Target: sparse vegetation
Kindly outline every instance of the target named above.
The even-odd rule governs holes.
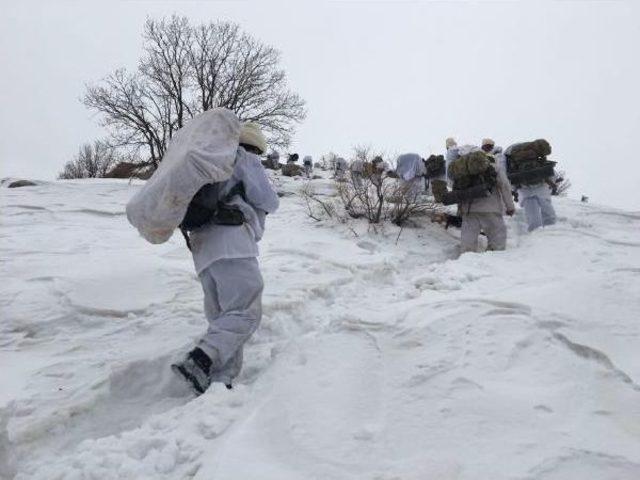
[[[118,69],[99,82],[88,86],[83,100],[85,105],[102,116],[102,124],[110,131],[112,144],[120,148],[133,149],[154,168],[161,161],[173,134],[195,115],[215,107],[225,107],[235,112],[242,121],[252,121],[260,124],[268,135],[271,144],[284,146],[288,145],[296,124],[305,118],[305,102],[288,88],[285,73],[280,66],[280,52],[245,33],[236,24],[222,21],[192,25],[187,18],[174,16],[168,19],[148,19],[143,30],[143,55],[136,70]]]
[[[63,169],[58,176],[59,179],[96,178],[105,177],[108,172],[116,165],[120,158],[115,149],[105,142],[98,140],[91,144],[87,143],[80,147],[79,151],[75,157],[64,165]]]
[[[390,222],[400,226],[406,225],[411,219],[429,214],[435,211],[436,204],[422,196],[409,194],[397,181],[394,177],[374,163],[375,158],[380,156],[374,153],[370,147],[359,146],[354,148],[354,159],[361,160],[364,164],[361,178],[336,179],[334,184],[337,194],[336,198],[317,194],[311,184],[306,185],[302,192],[302,196],[307,205],[308,215],[318,221],[324,218],[336,218],[340,220],[347,218],[357,219],[364,218],[372,225],[378,225],[386,222]]]

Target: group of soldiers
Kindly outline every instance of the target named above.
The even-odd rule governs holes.
[[[372,162],[375,172],[386,174],[397,178],[405,195],[416,197],[425,193],[431,193],[437,202],[448,204],[457,203],[457,214],[453,223],[461,227],[461,252],[477,251],[480,234],[487,236],[487,250],[502,250],[506,249],[507,231],[504,215],[513,216],[516,210],[515,202],[519,202],[524,211],[529,232],[544,226],[553,225],[556,221],[556,215],[552,202],[552,196],[555,192],[558,179],[551,176],[523,184],[512,184],[508,176],[507,157],[512,146],[505,151],[490,138],[483,139],[479,145],[459,145],[454,138],[447,138],[444,155],[438,156],[431,155],[428,162],[416,153],[401,154],[397,159],[395,169],[391,170],[389,164],[378,157]],[[490,162],[493,181],[491,188],[479,196],[466,197],[462,195],[453,195],[453,200],[446,199],[457,192],[453,173],[450,168],[453,162],[473,152],[482,152],[482,156]],[[355,159],[350,166],[351,180],[356,188],[361,188],[363,180],[363,166],[361,161]],[[434,174],[429,162],[438,160],[442,162],[442,168]],[[340,177],[343,173],[336,168],[336,177]]]
[[[154,175],[127,205],[127,218],[150,242],[167,241],[175,227],[175,198],[185,198],[185,181],[201,184],[202,168],[194,168],[193,156],[180,154],[190,150],[192,141],[197,146],[215,145],[215,149],[202,148],[202,152],[216,151],[212,158],[203,159],[234,167],[230,176],[200,187],[192,198],[178,227],[183,233],[204,292],[204,306],[208,329],[186,356],[172,364],[172,369],[190,385],[197,394],[205,392],[213,382],[220,382],[230,389],[242,366],[244,345],[260,324],[262,309],[261,298],[264,285],[258,262],[258,243],[265,232],[267,216],[279,208],[279,197],[263,167],[272,168],[297,167],[298,154],[289,154],[286,165],[280,166],[278,154],[266,155],[267,141],[260,127],[252,122],[241,124],[230,110],[214,108],[186,126],[187,134],[174,137],[173,163],[182,180],[176,183],[171,176]],[[432,156],[425,161],[417,154],[410,153],[399,156],[394,170],[379,156],[370,162],[356,159],[349,166],[343,158],[336,158],[333,166],[335,179],[345,181],[348,170],[355,189],[367,189],[374,183],[378,194],[386,178],[395,176],[404,195],[422,195],[427,178],[433,197],[447,204],[457,203],[461,222],[462,252],[477,251],[480,232],[486,233],[489,250],[505,249],[507,231],[503,216],[515,214],[513,191],[517,194],[525,211],[530,230],[555,223],[549,179],[545,177],[555,163],[545,160],[552,147],[543,139],[513,145],[504,152],[490,139],[484,139],[480,147],[460,146],[450,137],[446,142],[446,155]],[[303,158],[304,175],[310,177],[313,165],[311,156]],[[212,132],[230,132],[211,138]]]
[[[457,204],[457,214],[461,220],[461,252],[477,251],[480,233],[487,236],[487,250],[502,250],[506,249],[507,231],[504,215],[513,216],[516,210],[514,200],[519,202],[524,211],[529,231],[556,223],[556,215],[552,202],[552,195],[555,191],[558,179],[551,176],[523,184],[511,184],[508,175],[507,158],[512,145],[505,151],[490,138],[482,139],[480,146],[468,145],[459,146],[454,138],[447,138],[445,144],[444,165],[438,174],[431,176],[427,174],[428,162],[416,160],[415,154],[407,154],[399,156],[396,171],[407,193],[416,194],[425,188],[430,189],[436,201]],[[493,187],[482,196],[473,198],[454,197],[453,202],[446,202],[447,197],[455,187],[454,176],[450,168],[453,162],[475,151],[481,151],[491,164],[494,181]]]
[[[282,168],[283,174],[290,176],[294,176],[302,173],[306,178],[311,178],[313,167],[313,161],[312,156],[308,155],[303,158],[302,168],[298,165],[299,155],[295,153],[288,154],[286,163],[283,167],[280,163],[280,155],[278,151],[273,151],[266,156],[266,160],[262,163],[265,167],[273,169],[278,169]]]
[[[552,202],[552,196],[555,192],[558,179],[552,176],[535,178],[533,182],[511,183],[507,158],[518,143],[504,150],[490,138],[483,139],[479,145],[459,145],[454,138],[446,138],[444,155],[431,155],[427,161],[417,153],[406,153],[397,157],[395,169],[379,155],[370,161],[357,158],[349,163],[342,157],[334,157],[328,166],[337,181],[351,181],[355,189],[364,189],[366,179],[373,185],[380,185],[385,177],[396,177],[403,195],[417,198],[423,194],[431,194],[437,203],[457,204],[457,215],[447,215],[450,222],[461,228],[461,252],[477,251],[480,234],[487,236],[487,250],[502,250],[506,249],[507,231],[504,215],[513,216],[516,211],[515,202],[519,202],[524,211],[529,231],[556,223],[556,215]],[[465,195],[455,180],[451,165],[457,160],[475,152],[490,162],[491,183],[489,187],[479,195]],[[313,167],[312,156],[306,156],[303,160],[302,174],[310,178]],[[296,153],[288,155],[286,167],[290,165],[300,168],[297,164],[299,157]],[[279,162],[279,155],[275,152],[267,157],[269,161]],[[473,192],[476,186],[467,190]]]

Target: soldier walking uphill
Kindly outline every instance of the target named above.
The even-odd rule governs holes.
[[[502,250],[506,248],[507,231],[503,216],[505,212],[510,216],[514,214],[515,210],[511,192],[511,186],[503,169],[496,166],[487,155],[476,147],[460,147],[456,152],[458,157],[452,160],[448,166],[447,173],[453,184],[453,190],[445,195],[447,204],[457,203],[459,213],[462,218],[461,235],[461,252],[473,252],[478,250],[478,239],[481,232],[486,234],[488,242],[488,250]]]
[[[308,155],[304,157],[303,162],[303,167],[306,178],[310,178],[313,168],[313,160],[311,156]]]
[[[202,393],[214,382],[222,382],[230,389],[232,381],[240,372],[243,356],[243,346],[259,325],[261,318],[263,281],[257,260],[258,252],[258,243],[264,232],[266,215],[275,211],[279,205],[278,197],[271,185],[261,164],[259,155],[263,154],[267,147],[264,136],[257,125],[248,122],[242,129],[232,176],[228,181],[205,185],[193,199],[182,226],[190,230],[189,236],[195,267],[204,291],[204,306],[208,329],[196,346],[175,368],[191,383],[197,392]],[[208,206],[217,213],[207,222],[194,221],[189,226],[191,214]]]
[[[543,226],[555,225],[556,215],[551,198],[553,192],[557,188],[554,181],[555,177],[554,169],[555,163],[547,160],[547,155],[551,154],[551,147],[545,139],[539,139],[532,142],[528,142],[512,145],[505,150],[507,169],[509,176],[516,189],[521,206],[524,208],[529,232]]]

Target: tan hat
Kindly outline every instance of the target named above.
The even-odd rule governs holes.
[[[447,149],[452,147],[457,146],[457,143],[453,137],[449,137],[448,139],[447,137],[445,144]]]
[[[495,142],[493,139],[489,138],[484,138],[482,141],[481,146],[489,145],[494,146],[495,146]]]
[[[243,124],[242,129],[240,135],[240,139],[239,143],[249,145],[254,147],[258,149],[261,154],[265,153],[267,149],[267,144],[266,139],[260,128],[258,124],[251,122],[247,122]]]

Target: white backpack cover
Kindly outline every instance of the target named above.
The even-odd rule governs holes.
[[[182,221],[192,198],[199,189],[206,184],[227,180],[232,174],[239,142],[241,125],[234,112],[223,108],[215,108],[196,116],[174,135],[158,168],[142,188],[131,198],[126,207],[127,218],[146,240],[154,244],[165,243]]]
[[[426,171],[420,155],[413,153],[406,153],[408,154],[403,154],[398,157],[396,163],[396,172],[400,178],[406,181],[412,180],[416,177],[424,174]]]

